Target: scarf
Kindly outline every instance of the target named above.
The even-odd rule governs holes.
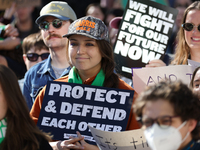
[[[6,132],[7,126],[7,121],[4,117],[4,119],[0,120],[0,145],[3,140],[4,140]]]
[[[72,68],[69,73],[69,77],[68,82],[73,83],[83,84],[83,83],[78,73],[77,72],[75,67],[72,67]],[[104,81],[105,79],[105,75],[102,69],[100,71],[95,78],[91,85],[98,86],[103,86]]]

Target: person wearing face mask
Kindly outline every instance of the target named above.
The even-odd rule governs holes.
[[[188,86],[179,81],[172,82],[168,81],[163,81],[159,83],[152,86],[147,87],[138,97],[136,101],[134,109],[138,117],[140,117],[142,121],[144,132],[145,137],[149,146],[153,150],[200,150],[200,143],[196,143],[200,138],[200,127],[199,123],[200,117],[200,112],[199,110],[200,106],[200,102],[198,98],[193,93]]]

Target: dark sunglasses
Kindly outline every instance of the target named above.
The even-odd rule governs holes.
[[[42,60],[44,60],[48,58],[49,54],[50,53],[44,53],[40,55],[39,55],[35,53],[27,53],[26,55],[29,61],[33,62],[37,61],[40,56]]]
[[[161,116],[155,119],[149,118],[145,118],[147,119],[142,120],[142,124],[147,128],[152,126],[155,122],[162,128],[169,128],[167,127],[171,126],[172,120],[172,118],[179,117],[177,116]]]
[[[48,30],[49,29],[49,25],[52,24],[54,28],[58,28],[57,29],[61,27],[62,25],[62,23],[63,21],[59,19],[56,19],[51,22],[43,21],[40,23],[39,24],[39,28],[43,30]]]
[[[193,27],[197,27],[197,28],[200,33],[200,25],[196,26],[191,23],[185,23],[183,24],[182,25],[183,29],[187,31],[191,31],[195,28]]]

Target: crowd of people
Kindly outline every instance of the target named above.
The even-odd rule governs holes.
[[[196,150],[200,148],[198,141],[200,138],[200,114],[199,110],[200,106],[200,67],[196,68],[192,76],[190,86],[184,84],[180,81],[173,82],[169,81],[163,81],[153,86],[147,87],[143,92],[138,93],[134,90],[132,80],[116,74],[113,48],[124,10],[121,1],[110,1],[102,0],[94,3],[89,1],[83,16],[76,12],[73,5],[73,2],[53,1],[43,4],[39,14],[34,21],[34,7],[17,7],[15,3],[5,10],[4,14],[1,19],[0,34],[1,39],[0,44],[0,149],[9,150],[14,148],[18,150],[40,150],[44,149],[65,150],[75,149],[98,150],[99,147],[91,144],[86,141],[79,131],[76,131],[77,137],[70,137],[68,140],[58,141],[53,140],[51,133],[46,133],[40,130],[37,126],[48,81],[55,81],[89,85],[110,88],[116,88],[122,90],[130,90],[135,92],[131,106],[131,112],[128,117],[128,122],[126,126],[126,130],[130,130],[139,129],[143,126],[145,137],[151,150],[188,150],[186,149]],[[166,53],[169,59],[161,60],[152,60],[145,67],[158,67],[162,66],[187,64],[188,59],[198,62],[200,62],[200,20],[199,16],[200,12],[200,1],[180,0],[174,0],[174,8],[178,9],[179,13],[171,40],[168,46]]]

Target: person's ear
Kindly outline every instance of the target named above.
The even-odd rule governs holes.
[[[26,61],[26,54],[23,54],[23,59],[25,63]]]
[[[190,133],[191,132],[195,129],[195,128],[197,124],[197,120],[193,119],[189,119],[191,120],[188,120],[188,125],[189,129],[188,127]]]

